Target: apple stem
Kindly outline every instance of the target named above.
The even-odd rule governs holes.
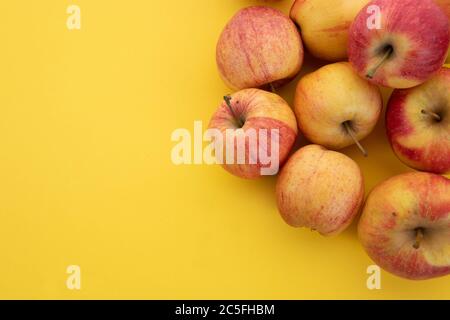
[[[244,125],[241,118],[237,116],[231,104],[231,100],[232,100],[231,96],[227,95],[223,97],[223,98],[226,104],[230,110],[234,119],[235,119],[237,123],[240,128]]]
[[[272,93],[276,93],[276,90],[274,85],[271,81],[269,84],[269,85]]]
[[[427,115],[432,117],[437,121],[441,121],[441,117],[436,113],[422,109],[421,112],[422,114]]]
[[[371,69],[367,72],[366,77],[372,80],[378,70],[392,54],[393,52],[393,48],[389,46],[383,56],[377,64]]]
[[[345,128],[347,132],[354,141],[355,143],[361,151],[364,156],[367,157],[368,155],[367,151],[365,149],[361,144],[356,137],[356,136],[353,130],[350,126],[348,122],[349,121],[347,121],[343,123]]]
[[[420,244],[424,236],[423,229],[424,228],[418,228],[414,231],[416,232],[416,237],[415,242],[413,246],[415,249],[419,249],[420,248]]]

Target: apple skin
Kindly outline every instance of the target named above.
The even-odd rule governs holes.
[[[270,142],[270,130],[275,129],[279,129],[279,167],[286,160],[295,142],[298,132],[295,116],[288,104],[280,97],[276,94],[258,89],[244,89],[231,95],[230,103],[233,109],[234,115],[225,102],[222,103],[211,119],[209,126],[210,129],[217,129],[221,131],[223,135],[224,147],[224,155],[226,155],[225,133],[227,129],[234,129],[235,131],[240,128],[236,121],[235,116],[239,117],[243,122],[242,128],[245,132],[249,129],[253,129],[259,132],[259,129],[267,129],[269,133],[269,144]],[[248,142],[245,149],[246,160],[245,164],[237,164],[235,159],[235,164],[224,164],[222,165],[227,171],[236,176],[248,179],[255,179],[261,177],[261,168],[270,166],[261,164],[259,160],[257,164],[250,164],[249,159],[250,150]],[[234,146],[238,145],[236,136],[234,139]]]
[[[356,16],[359,12],[370,0],[355,0],[351,1],[345,0],[334,0],[331,6],[329,0],[296,0],[293,5],[290,12],[290,16],[301,29],[301,35],[305,45],[309,52],[314,56],[321,59],[329,61],[335,61],[346,60],[347,56],[348,38],[349,27]]]
[[[279,87],[295,77],[300,70],[303,62],[304,52],[301,38],[294,23],[280,11],[272,8],[261,6],[255,6],[240,10],[229,22],[223,31],[219,39],[216,50],[216,59],[220,76],[230,89],[237,90],[248,88],[268,88],[270,83],[275,87]]]
[[[380,116],[383,105],[382,97],[378,87],[359,77],[348,62],[340,62],[325,66],[314,72],[307,75],[301,79],[297,85],[294,102],[294,108],[300,130],[310,142],[322,145],[329,149],[338,150],[354,144],[354,140],[346,131],[343,123],[349,120],[358,141],[362,139],[372,132]]]
[[[420,280],[443,276],[450,273],[450,180],[444,177],[429,173],[414,172],[396,176],[389,179],[376,186],[367,199],[358,227],[359,238],[370,257],[382,268],[398,276],[409,279]],[[423,228],[423,237],[418,246],[416,246],[417,228]]]
[[[360,168],[354,161],[345,155],[334,151],[330,151],[321,146],[315,145],[309,145],[298,150],[287,162],[283,168],[277,181],[276,188],[277,203],[280,214],[286,223],[294,227],[307,227],[317,231],[321,234],[327,236],[339,234],[348,227],[359,212],[363,203],[364,195],[364,182]]]
[[[450,21],[450,0],[435,0],[435,1],[441,8],[445,13]],[[450,63],[450,49],[449,52],[447,56],[446,63]]]
[[[450,20],[450,0],[434,0],[441,8]]]
[[[387,135],[395,154],[405,164],[415,169],[441,174],[450,174],[450,69],[443,67],[438,74],[420,86],[408,89],[394,90],[388,104],[386,115],[386,125]],[[436,113],[442,118],[439,122],[429,115],[422,114],[422,109]]]
[[[349,59],[355,69],[360,75],[376,84],[393,88],[409,88],[423,83],[440,69],[445,60],[449,46],[450,36],[449,23],[446,16],[433,0],[399,0],[395,1],[389,0],[372,0],[358,15],[350,28],[349,45]],[[374,13],[367,13],[367,7],[375,5],[380,8],[382,21],[380,30],[367,28],[367,22]],[[392,53],[372,76],[368,75],[389,51],[389,47],[393,49]]]

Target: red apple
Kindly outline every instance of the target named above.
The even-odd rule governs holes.
[[[286,159],[297,137],[297,125],[294,113],[286,102],[276,94],[257,89],[245,89],[226,97],[211,119],[209,129],[216,129],[218,136],[223,143],[223,167],[231,173],[239,177],[251,179],[257,178],[263,175],[276,175],[280,166]],[[239,151],[246,158],[238,160]],[[230,155],[231,161],[225,161],[226,155]],[[273,133],[277,133],[277,138],[273,138]],[[261,156],[268,157],[265,161]],[[262,140],[265,134],[267,140]]]
[[[433,278],[450,274],[450,180],[446,178],[435,174],[414,172],[393,177],[377,186],[370,194],[366,202],[358,227],[359,238],[370,257],[381,267],[394,274],[404,278],[417,280]]]
[[[448,18],[433,0],[372,0],[358,15],[350,28],[349,51],[349,60],[360,75],[379,85],[395,88],[409,88],[423,83],[439,70],[445,61],[450,40],[450,34]],[[368,9],[379,8],[380,12],[380,25],[376,26],[376,12]]]
[[[389,101],[386,114],[386,126],[388,138],[395,153],[402,162],[415,169],[425,171],[442,174],[450,173],[450,69],[442,68],[438,74],[423,84],[413,88],[394,91]]]
[[[300,149],[291,157],[283,168],[277,182],[276,191],[278,208],[284,220],[293,227],[307,227],[317,231],[323,235],[336,235],[346,229],[360,210],[364,199],[364,184],[361,170],[353,160],[343,154],[334,151],[330,151],[321,146],[315,145],[310,145]]]
[[[227,25],[223,31],[218,42],[216,52],[216,59],[220,75],[224,81],[231,89],[236,90],[247,88],[261,88],[278,87],[296,76],[302,66],[304,53],[300,35],[295,25],[288,17],[278,10],[262,6],[244,8],[236,14]]]

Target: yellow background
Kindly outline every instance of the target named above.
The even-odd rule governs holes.
[[[382,290],[369,291],[366,287],[366,267],[372,264],[357,240],[355,224],[339,237],[325,238],[305,229],[293,229],[284,224],[277,212],[274,195],[275,178],[247,181],[233,177],[218,166],[174,166],[170,158],[172,131],[178,128],[193,130],[193,120],[202,120],[206,125],[227,89],[218,76],[215,63],[215,44],[224,24],[238,9],[262,1],[220,0],[163,1],[151,0],[108,1],[104,0],[66,1],[61,0],[23,1],[0,1],[0,298],[240,298],[251,299],[356,298],[450,298],[450,277],[420,282],[404,280],[382,272]],[[381,121],[376,131],[363,142],[371,156],[365,160],[354,147],[343,150],[362,166],[368,190],[383,179],[408,170],[394,156],[389,148]],[[83,26],[78,32],[66,29],[66,7],[71,4],[80,5]],[[67,265],[80,265],[82,274],[82,290],[73,292],[66,287]],[[279,92],[290,104],[297,79]],[[288,12],[291,1],[284,0],[274,6]],[[313,60],[304,69],[303,74],[321,63]]]

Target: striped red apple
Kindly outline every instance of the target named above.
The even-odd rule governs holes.
[[[304,54],[301,38],[294,23],[284,14],[280,11],[269,7],[261,6],[255,6],[240,10],[229,22],[220,36],[216,50],[216,58],[220,76],[231,89],[236,90],[247,88],[275,88],[280,86],[296,76],[302,66]]]
[[[239,177],[250,179],[254,179],[264,175],[273,175],[278,173],[278,169],[285,161],[296,139],[298,130],[294,113],[286,102],[276,94],[258,89],[244,89],[226,97],[211,119],[209,128],[218,131],[223,142],[223,159],[228,153],[229,161],[223,161],[223,167],[229,172]],[[270,163],[266,163],[261,157],[262,153],[269,158]],[[243,161],[238,161],[239,151],[244,157]],[[277,138],[272,138],[275,131]],[[252,145],[251,141],[256,142]]]
[[[276,192],[278,208],[283,219],[290,225],[294,227],[306,227],[317,231],[321,234],[327,236],[339,234],[348,227],[359,212],[363,203],[364,195],[364,185],[363,178],[360,168],[353,160],[341,153],[330,151],[321,146],[315,145],[310,145],[300,149],[291,157],[283,168],[277,181]]]
[[[432,0],[372,0],[358,15],[350,28],[349,49],[349,59],[356,71],[363,77],[379,85],[395,88],[409,88],[421,84],[437,73],[445,61],[450,41],[450,31],[448,19],[442,9]],[[379,8],[379,16],[367,8]],[[370,23],[373,19],[377,20],[381,23]]]

